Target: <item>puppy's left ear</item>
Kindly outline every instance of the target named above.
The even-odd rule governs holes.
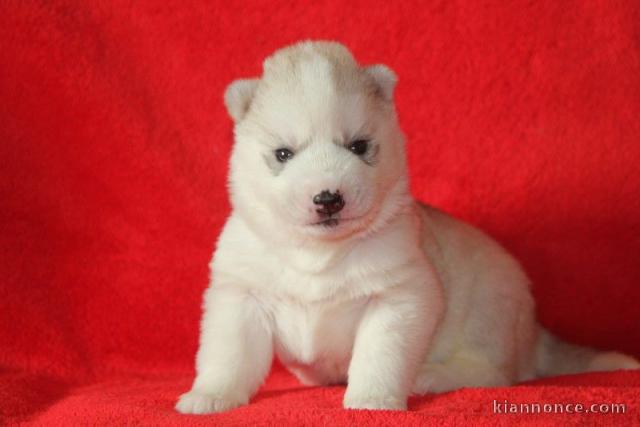
[[[256,79],[240,79],[233,82],[226,88],[224,96],[224,102],[228,112],[231,117],[236,123],[242,120],[248,110],[255,93],[255,92],[259,79],[255,78]]]
[[[379,94],[387,101],[392,101],[394,91],[397,81],[397,77],[394,71],[385,65],[381,64],[368,66],[364,68],[364,69],[367,74],[372,77],[378,88]]]

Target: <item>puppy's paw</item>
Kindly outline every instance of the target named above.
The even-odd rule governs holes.
[[[407,408],[406,399],[398,399],[391,396],[378,396],[370,395],[362,396],[352,395],[347,392],[345,395],[343,402],[343,407],[346,409],[358,409],[381,410],[406,410]]]
[[[209,394],[193,390],[180,396],[175,408],[179,412],[185,414],[203,414],[226,411],[238,407],[247,403],[246,399],[240,399],[233,397],[226,397],[217,395],[213,393]]]

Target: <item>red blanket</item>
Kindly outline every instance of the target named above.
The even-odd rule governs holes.
[[[640,296],[640,4],[636,0],[468,2],[347,2],[335,0],[296,3],[183,1],[37,2],[10,0],[0,2],[0,422],[26,421],[38,424],[214,423],[257,424],[423,424],[453,421],[478,423],[561,421],[565,423],[603,422],[640,423],[640,372],[583,375],[551,379],[511,388],[471,389],[413,399],[406,414],[341,410],[342,387],[306,389],[277,366],[250,406],[215,416],[185,417],[172,411],[176,396],[190,388],[202,293],[208,282],[208,264],[216,238],[229,211],[225,183],[232,130],[220,97],[231,79],[259,74],[262,59],[278,47],[305,38],[337,39],[348,45],[363,63],[386,62],[401,78],[396,94],[401,122],[408,136],[412,187],[415,195],[487,230],[516,255],[532,278],[541,322],[559,335],[582,344],[640,354],[640,333],[637,301]],[[501,414],[495,403],[626,404],[626,414]]]

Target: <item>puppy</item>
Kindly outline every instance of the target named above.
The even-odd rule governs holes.
[[[175,408],[180,412],[198,414],[228,410],[246,404],[267,376],[274,353],[305,385],[347,384],[344,408],[406,410],[408,395],[447,391],[465,386],[500,386],[541,376],[599,370],[634,369],[640,366],[634,358],[613,352],[601,353],[561,342],[537,325],[529,282],[518,263],[502,247],[482,232],[435,209],[413,201],[409,192],[403,135],[398,125],[393,98],[396,75],[385,65],[360,66],[344,46],[329,42],[303,42],[278,51],[264,62],[263,77],[232,82],[225,92],[225,104],[235,124],[235,141],[230,163],[229,188],[233,210],[220,236],[211,265],[212,283],[205,293],[199,352],[196,359],[196,376],[191,391],[181,396]]]

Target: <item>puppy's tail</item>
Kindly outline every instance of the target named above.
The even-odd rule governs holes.
[[[612,371],[622,369],[640,369],[640,362],[632,357],[621,353],[610,351],[601,352],[591,348],[576,345],[564,342],[541,327],[536,349],[536,373],[538,377],[599,371]]]

